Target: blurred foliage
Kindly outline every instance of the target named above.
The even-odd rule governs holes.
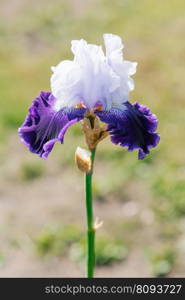
[[[110,263],[122,260],[126,258],[128,253],[128,249],[127,248],[123,243],[122,241],[116,240],[111,240],[107,238],[103,237],[105,238],[99,238],[97,239],[96,250],[96,264],[99,265],[106,265]]]
[[[117,238],[110,238],[106,236],[97,236],[96,241],[95,247],[96,257],[96,265],[98,266],[107,265],[115,262],[120,261],[126,258],[128,253],[128,248],[123,241]],[[81,239],[78,243],[74,244],[70,252],[73,259],[80,262],[85,260],[86,256],[86,241],[85,239]]]
[[[40,177],[44,174],[44,167],[42,163],[36,162],[26,162],[22,164],[20,168],[20,177],[22,180],[29,181],[36,179]]]
[[[56,256],[62,256],[70,250],[70,256],[76,261],[81,261],[85,260],[86,254],[86,241],[84,238],[84,232],[80,231],[79,228],[73,225],[66,225],[64,226],[53,226],[47,227],[34,238],[34,243],[36,251],[39,255],[44,257],[49,255]],[[99,265],[107,265],[107,264],[125,259],[128,253],[128,248],[123,241],[118,238],[113,239],[106,236],[98,236],[96,240],[96,264]]]
[[[117,234],[120,237],[124,236],[124,238],[127,238],[127,241],[132,242],[135,235],[137,236],[139,232],[143,230],[143,224],[141,220],[138,215],[136,216],[128,217],[123,220],[120,220],[111,225],[111,226]]]
[[[69,226],[54,226],[46,228],[34,239],[34,243],[36,248],[37,253],[42,256],[49,255],[63,255],[70,245],[80,239],[82,234],[80,230],[76,227],[71,225]]]
[[[182,225],[174,220],[173,219],[170,223],[168,219],[168,221],[160,223],[159,221],[160,231],[160,238],[167,241],[173,240],[182,233],[182,229],[180,225]]]
[[[176,177],[174,177],[174,175],[173,171],[169,172],[164,172],[164,174],[158,174],[158,175],[154,180],[153,185],[153,189],[156,196],[156,201],[154,204],[154,208],[157,214],[162,218],[167,218],[171,219],[179,217],[185,215],[185,180],[184,176],[185,174],[185,170],[182,170],[183,176],[178,176],[178,174],[176,171]],[[184,169],[183,165],[181,168]]]
[[[147,249],[147,257],[148,257],[151,269],[151,273],[155,276],[157,277],[161,276],[162,277],[168,275],[172,269],[175,263],[176,257],[176,250],[172,247],[166,247],[165,245],[165,247],[157,249],[158,250],[151,249]]]

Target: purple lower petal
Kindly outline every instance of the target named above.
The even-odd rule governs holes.
[[[158,124],[157,117],[151,113],[150,109],[136,102],[132,105],[131,103],[127,102],[119,106],[112,107],[110,111],[97,111],[96,113],[102,122],[109,124],[107,129],[110,133],[112,142],[121,146],[126,146],[128,149],[128,151],[132,151],[135,149],[139,149],[138,158],[142,159],[149,153],[149,149],[155,147],[159,142],[160,138],[159,134],[155,133]]]
[[[49,92],[41,92],[39,97],[38,97],[33,101],[32,105],[29,109],[29,113],[26,118],[23,124],[18,131],[22,141],[28,147],[31,152],[35,153],[44,158],[47,158],[53,147],[55,143],[59,141],[63,143],[64,136],[68,128],[75,123],[79,121],[84,117],[85,109],[83,108],[64,108],[57,112],[53,110],[53,106],[55,102],[54,96]]]

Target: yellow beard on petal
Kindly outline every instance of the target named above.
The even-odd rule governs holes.
[[[73,107],[78,108],[86,108],[86,106],[82,103],[76,105]]]

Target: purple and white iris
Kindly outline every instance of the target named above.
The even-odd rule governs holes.
[[[53,73],[51,79],[51,92],[41,92],[39,96],[34,100],[27,116],[23,124],[19,129],[19,135],[31,152],[38,154],[46,159],[56,142],[63,142],[65,133],[70,126],[84,119],[87,115],[92,114],[103,122],[107,124],[107,130],[111,137],[111,141],[115,144],[125,147],[130,151],[137,149],[139,150],[139,159],[143,159],[149,152],[149,149],[155,147],[158,143],[161,137],[156,132],[158,122],[156,116],[150,112],[148,108],[138,103],[131,104],[128,100],[130,91],[134,90],[134,84],[133,80],[130,76],[136,72],[137,63],[124,60],[122,55],[123,45],[120,37],[110,34],[105,34],[104,37],[106,56],[100,46],[89,44],[84,40],[78,40],[72,41],[72,51],[74,55],[73,61],[69,60],[60,62],[56,67],[52,67]]]

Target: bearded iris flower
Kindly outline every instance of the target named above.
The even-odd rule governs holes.
[[[70,126],[82,120],[88,116],[96,117],[107,125],[106,130],[110,135],[112,143],[125,147],[130,151],[137,149],[139,150],[139,159],[143,159],[149,152],[149,149],[155,147],[159,141],[159,135],[155,132],[157,128],[157,118],[148,108],[138,103],[131,104],[129,101],[129,92],[134,89],[134,83],[131,77],[136,71],[137,63],[124,60],[122,54],[123,45],[120,37],[110,34],[105,34],[104,37],[106,55],[104,54],[101,46],[89,44],[84,40],[78,40],[72,41],[72,50],[74,57],[73,61],[67,60],[60,62],[56,67],[52,67],[53,73],[51,79],[51,92],[41,92],[39,96],[34,100],[25,121],[19,130],[20,137],[32,153],[33,152],[46,159],[57,141],[63,143],[65,133]]]
[[[71,49],[74,55],[74,59],[62,61],[56,66],[52,68],[53,73],[51,77],[51,92],[41,92],[39,96],[34,100],[27,116],[23,124],[19,129],[19,134],[21,139],[31,152],[38,154],[41,157],[46,159],[52,150],[56,142],[63,143],[65,134],[70,126],[81,121],[88,147],[92,155],[91,161],[86,172],[83,164],[82,171],[86,173],[86,201],[87,205],[88,237],[89,252],[88,261],[88,276],[93,277],[94,253],[93,255],[94,239],[93,233],[95,229],[93,221],[91,184],[92,168],[96,146],[103,139],[109,135],[113,143],[125,147],[130,151],[138,149],[138,158],[143,159],[149,152],[150,148],[156,147],[161,137],[156,132],[158,122],[156,116],[152,114],[149,108],[136,102],[132,105],[129,101],[129,94],[134,88],[134,80],[130,77],[136,73],[137,63],[128,61],[123,59],[122,51],[124,47],[120,37],[112,34],[104,34],[105,54],[100,46],[89,44],[84,40],[73,40]],[[82,156],[78,165],[84,160]]]

